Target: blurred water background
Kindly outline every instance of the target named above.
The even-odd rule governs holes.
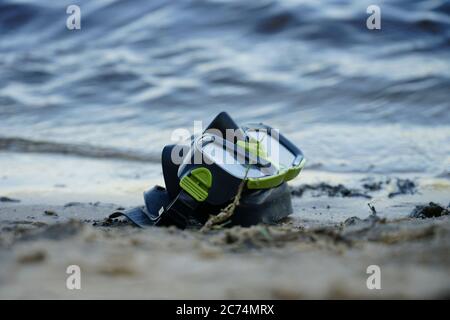
[[[309,168],[338,173],[423,174],[433,176],[448,176],[450,165],[450,2],[443,0],[424,1],[400,0],[379,1],[351,0],[312,1],[308,0],[198,0],[194,1],[142,0],[53,1],[1,0],[0,5],[0,169],[0,189],[3,193],[27,186],[49,184],[49,192],[55,187],[85,188],[87,182],[123,186],[123,181],[144,178],[140,185],[148,185],[147,176],[160,175],[159,162],[161,147],[170,142],[172,130],[181,127],[193,129],[193,120],[210,121],[219,111],[226,110],[240,122],[264,121],[280,129],[297,142],[307,156]],[[66,7],[76,3],[81,9],[81,30],[71,31],[66,28]],[[381,30],[368,30],[366,8],[373,3],[381,7]]]

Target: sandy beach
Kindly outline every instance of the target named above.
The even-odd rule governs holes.
[[[295,215],[275,226],[259,225],[249,228],[221,228],[204,233],[191,229],[161,228],[139,229],[124,222],[105,219],[113,210],[119,208],[119,204],[70,202],[62,205],[23,204],[4,197],[0,207],[0,298],[67,299],[105,298],[245,299],[358,298],[448,298],[450,293],[450,218],[443,202],[450,189],[449,180],[437,179],[432,182],[416,179],[412,193],[394,195],[396,178],[386,180],[362,179],[360,189],[324,183],[298,184],[292,186]],[[78,265],[81,270],[81,290],[67,290],[66,285],[68,265]],[[368,276],[366,268],[375,264],[381,268],[381,290],[368,290],[366,283]],[[434,209],[422,216],[420,208],[413,214],[416,204],[428,204],[427,197],[444,205],[441,211]],[[369,202],[374,206],[376,214],[367,206]]]
[[[157,0],[58,1],[2,0],[0,10],[0,299],[275,299],[450,298],[450,45],[450,5],[448,0],[418,1],[394,0],[377,2],[354,0],[326,1],[268,0],[258,1],[227,0],[177,1]],[[267,163],[256,171],[271,173],[252,177],[255,190],[289,180],[294,214],[274,225],[258,225],[247,228],[214,228],[204,233],[196,229],[155,228],[139,229],[122,220],[107,219],[113,211],[144,205],[143,192],[164,183],[161,152],[165,146],[182,143],[203,132],[220,112],[227,112],[240,128],[260,122],[279,130],[289,143],[282,154],[283,166]],[[203,176],[201,183],[206,188],[191,187],[198,199],[217,206],[227,205],[242,177],[242,162],[239,171],[227,167],[229,181]],[[79,268],[81,289],[68,288],[69,270]],[[262,157],[259,142],[247,151]],[[220,147],[201,143],[202,152]],[[290,181],[303,165],[303,155],[307,165],[296,179]],[[187,172],[182,167],[177,174],[182,180]]]

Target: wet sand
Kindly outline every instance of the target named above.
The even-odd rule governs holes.
[[[406,188],[402,194],[389,195],[399,191],[397,178],[383,179],[357,179],[358,183],[341,185],[336,181],[297,184],[292,187],[295,215],[275,226],[260,225],[249,228],[216,229],[203,234],[196,230],[178,230],[174,228],[138,229],[125,223],[105,221],[105,217],[120,204],[69,202],[62,205],[29,204],[25,202],[12,202],[5,198],[0,204],[0,298],[64,298],[73,299],[96,298],[127,298],[242,299],[357,298],[448,298],[450,294],[450,218],[445,208],[448,204],[449,180],[433,180],[415,179],[413,189]],[[411,215],[417,204],[426,204],[430,201],[440,202],[444,210],[436,216]],[[81,290],[66,289],[67,267],[74,264],[81,267]],[[381,269],[381,290],[369,290],[365,283],[370,274],[366,273],[368,265],[378,265]]]

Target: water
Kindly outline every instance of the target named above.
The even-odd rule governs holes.
[[[29,164],[44,161],[49,172],[57,162],[67,171],[79,170],[73,161],[93,161],[104,183],[117,182],[126,166],[136,168],[130,179],[150,168],[159,169],[159,154],[162,146],[170,142],[172,130],[179,127],[193,128],[193,120],[210,121],[219,111],[226,110],[239,121],[264,121],[280,128],[302,148],[308,159],[309,168],[341,173],[348,172],[393,174],[398,173],[426,174],[432,176],[448,174],[450,166],[450,3],[444,0],[428,1],[394,0],[377,2],[382,9],[382,31],[366,30],[366,9],[373,1],[350,0],[321,2],[288,0],[236,1],[207,0],[189,1],[77,1],[82,13],[82,29],[74,32],[66,29],[66,8],[72,1],[5,0],[0,3],[0,165],[3,169],[2,192],[14,193],[32,180],[42,183],[42,172]],[[78,172],[77,181],[89,181],[88,173]],[[60,176],[64,184],[70,184],[70,178]],[[58,156],[52,157],[38,155],[49,152]]]

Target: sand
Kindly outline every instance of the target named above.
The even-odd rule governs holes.
[[[77,299],[124,298],[147,299],[159,298],[192,299],[291,299],[316,298],[450,298],[450,218],[444,210],[441,216],[429,217],[409,217],[415,206],[420,203],[427,204],[427,198],[447,206],[448,182],[416,182],[415,190],[390,197],[395,180],[388,183],[377,181],[363,183],[357,188],[326,184],[322,186],[302,184],[293,187],[295,215],[275,226],[260,225],[248,228],[217,229],[204,233],[191,229],[161,228],[139,229],[123,223],[104,224],[103,218],[120,205],[109,203],[93,203],[71,202],[61,205],[30,204],[19,202],[0,202],[0,298],[7,299]],[[71,265],[79,265],[81,272],[81,290],[70,290],[66,287],[67,269]],[[380,266],[381,273],[381,290],[367,288],[368,276],[367,268],[372,265]],[[366,204],[374,204],[376,215]]]

